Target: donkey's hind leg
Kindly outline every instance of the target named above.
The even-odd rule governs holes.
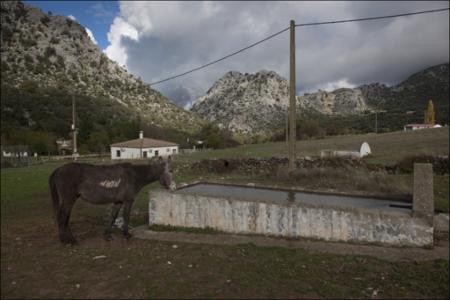
[[[77,197],[75,197],[69,201],[61,203],[61,207],[59,210],[58,220],[59,232],[59,237],[61,242],[65,244],[76,244],[77,242],[75,238],[74,237],[69,225],[70,214]]]
[[[132,204],[134,199],[130,200],[132,201],[128,201],[124,202],[123,219],[124,221],[122,229],[123,234],[126,239],[130,239],[132,236],[129,232],[129,224],[131,208]]]
[[[109,225],[106,229],[104,233],[104,236],[106,240],[110,240],[112,239],[111,235],[112,227],[114,224],[119,212],[121,208],[123,203],[121,202],[116,202],[118,203],[114,203],[112,207],[111,218]]]

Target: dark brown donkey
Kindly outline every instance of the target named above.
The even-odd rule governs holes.
[[[171,158],[167,161],[160,159],[147,165],[133,165],[129,163],[122,163],[111,165],[102,166],[79,163],[70,163],[56,169],[49,178],[49,182],[53,205],[59,230],[59,237],[61,242],[67,244],[74,244],[76,241],[71,231],[69,224],[69,220],[72,208],[75,202],[79,197],[93,204],[104,204],[113,203],[111,221],[105,231],[105,238],[109,240],[111,237],[111,230],[120,209],[124,205],[123,216],[124,223],[122,229],[124,235],[127,239],[131,237],[128,228],[131,207],[137,193],[146,185],[158,180],[165,188],[173,190],[175,186],[169,164]]]

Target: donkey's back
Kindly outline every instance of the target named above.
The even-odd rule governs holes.
[[[102,204],[120,201],[128,195],[131,196],[134,191],[134,175],[132,169],[132,165],[128,163],[124,163],[111,165],[95,165],[79,163],[69,163],[57,169],[52,176],[57,188],[58,195],[64,195],[64,198],[73,199],[80,197],[89,202],[96,204]]]

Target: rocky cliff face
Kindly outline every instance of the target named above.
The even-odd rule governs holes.
[[[132,114],[138,114],[144,121],[165,127],[170,127],[186,131],[192,131],[198,129],[202,121],[195,115],[178,107],[172,103],[160,93],[152,89],[138,78],[129,73],[115,62],[111,61],[90,39],[84,27],[68,18],[61,16],[50,16],[44,13],[40,9],[15,1],[1,2],[1,51],[2,83],[19,89],[31,82],[38,83],[39,87],[58,87],[70,93],[74,92],[89,96],[106,98],[115,103],[119,103]]]
[[[241,74],[240,72],[232,71],[227,73],[212,86],[208,91],[205,96],[199,98],[193,105],[192,110],[210,121],[215,122],[222,128],[226,128],[236,133],[247,134],[260,134],[265,132],[281,122],[284,122],[284,116],[288,105],[289,93],[287,81],[274,72],[261,71],[255,74]]]
[[[318,92],[307,94],[297,97],[297,102],[301,111],[307,110],[308,111],[313,110],[320,113],[328,115],[337,115],[357,114],[366,111],[371,110],[371,108],[367,103],[367,99],[359,88],[354,89],[346,88],[343,88],[330,92],[319,90]]]
[[[254,74],[243,74],[234,71],[227,73],[212,86],[205,96],[198,98],[191,109],[210,121],[218,123],[220,127],[227,128],[233,132],[248,135],[263,135],[270,134],[272,129],[284,124],[289,102],[289,89],[287,80],[272,71],[261,71]],[[314,111],[324,114],[347,114],[358,113],[370,109],[360,89],[340,89],[332,92],[320,91],[302,96],[296,98],[299,111]]]
[[[216,123],[234,132],[249,135],[269,134],[273,128],[282,125],[285,121],[289,100],[289,90],[287,81],[274,72],[262,71],[255,74],[242,74],[238,72],[229,72],[216,82],[205,95],[197,99],[191,109],[208,120]],[[411,76],[403,82],[391,87],[378,83],[374,83],[354,88],[342,88],[329,92],[320,90],[316,92],[296,97],[298,112],[303,113],[313,112],[325,115],[352,115],[380,109],[396,110],[425,109],[428,99],[432,99],[437,106],[447,105],[447,113],[448,115],[449,75],[449,64],[443,64],[426,69]]]

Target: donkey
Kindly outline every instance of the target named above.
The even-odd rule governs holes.
[[[72,233],[69,224],[69,220],[72,208],[74,204],[79,197],[93,204],[104,204],[113,203],[112,213],[110,222],[104,233],[105,239],[110,240],[111,236],[112,227],[122,206],[124,206],[123,215],[124,222],[122,229],[123,234],[128,240],[131,236],[128,227],[131,207],[136,196],[141,189],[146,185],[159,180],[160,184],[166,188],[172,190],[175,188],[175,184],[172,180],[172,172],[170,168],[170,156],[167,161],[160,159],[147,165],[133,165],[129,163],[121,163],[112,165],[102,166],[79,163],[70,163],[56,169],[51,175],[49,179],[49,183],[53,206],[59,231],[59,239],[64,244],[76,244],[77,242]]]

